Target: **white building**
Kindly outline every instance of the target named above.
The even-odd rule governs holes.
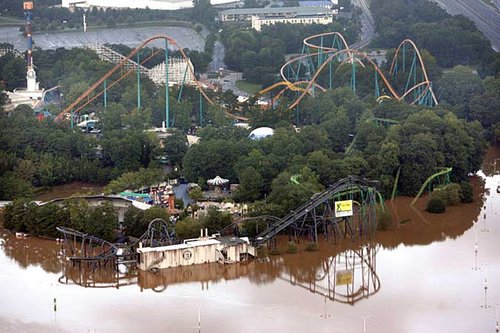
[[[248,8],[231,9],[220,12],[219,17],[222,22],[233,22],[252,21],[252,27],[258,31],[265,25],[270,25],[278,23],[303,24],[325,24],[332,23],[334,13],[330,7],[326,6],[304,6],[304,7]]]
[[[250,243],[248,238],[230,237],[209,237],[203,234],[203,230],[200,238],[186,240],[180,244],[158,247],[145,247],[137,249],[139,256],[139,261],[138,268],[145,271],[153,269],[160,269],[191,265],[217,262],[222,263],[235,263],[256,255],[256,249]]]
[[[253,30],[254,29],[257,31],[261,31],[262,27],[268,25],[273,25],[277,23],[302,24],[328,24],[333,22],[333,15],[325,15],[323,16],[302,16],[287,18],[262,18],[255,16],[253,16],[251,21]]]
[[[130,8],[134,9],[137,8],[143,9],[147,8],[155,10],[174,10],[193,7],[193,2],[190,0],[62,0],[62,7],[70,8],[71,7],[81,7],[86,8],[90,7],[113,8]],[[235,2],[235,0],[211,0],[211,4],[214,5],[230,3]]]

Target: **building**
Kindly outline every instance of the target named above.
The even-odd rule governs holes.
[[[334,1],[326,0],[306,0],[304,1],[299,1],[298,3],[300,7],[320,7],[327,8],[331,9],[333,5],[338,5],[338,0],[332,0]]]
[[[145,271],[191,265],[217,262],[226,264],[239,262],[256,255],[256,249],[250,243],[248,238],[211,236],[206,236],[207,228],[204,235],[202,230],[200,238],[189,239],[180,244],[171,245],[160,247],[141,247],[136,251],[139,255],[139,261],[138,268]]]
[[[259,32],[264,25],[270,25],[278,23],[303,24],[327,24],[333,22],[333,13],[330,7],[289,7],[267,8],[245,8],[225,10],[220,12],[219,17],[222,22],[233,22],[252,21],[252,27]]]
[[[194,3],[190,0],[62,0],[61,7],[72,8],[78,7],[87,8],[91,7],[108,8],[129,8],[136,9],[134,8],[143,9],[148,8],[154,10],[175,10],[185,8],[192,8]],[[217,5],[235,2],[237,0],[211,0],[211,5]]]

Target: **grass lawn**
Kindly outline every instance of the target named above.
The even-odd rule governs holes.
[[[250,94],[254,94],[258,93],[261,89],[261,85],[248,82],[244,80],[239,80],[235,82],[237,88],[241,90]]]

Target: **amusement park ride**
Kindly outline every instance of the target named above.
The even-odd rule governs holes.
[[[336,78],[345,66],[350,66],[350,88],[356,93],[357,81],[357,76],[366,76],[369,69],[373,71],[373,82],[372,86],[375,98],[380,101],[384,99],[392,99],[415,105],[433,106],[438,104],[420,52],[413,41],[406,39],[397,47],[388,72],[383,70],[365,53],[359,50],[349,47],[344,37],[339,32],[329,32],[308,37],[304,39],[301,55],[288,61],[281,67],[280,72],[281,81],[270,86],[260,91],[257,96],[265,95],[278,88],[280,89],[272,98],[271,106],[275,105],[287,92],[293,92],[287,96],[293,99],[287,107],[290,110],[299,106],[300,102],[307,96],[315,96],[319,93],[336,87]],[[188,65],[186,69],[190,73],[190,77],[194,77],[194,69],[183,50],[175,40],[168,36],[162,35],[149,38],[118,62],[115,67],[105,74],[59,114],[55,120],[69,119],[73,120],[83,108],[103,95],[105,106],[107,91],[126,77],[137,70],[137,80],[138,108],[140,108],[140,69],[144,63],[159,53],[159,48],[149,56],[142,60],[137,56],[140,50],[152,42],[158,40],[164,40],[165,63],[169,62],[169,46],[176,48]],[[167,66],[164,72],[165,78],[165,111],[166,127],[171,127],[169,97],[169,87],[172,83],[169,79],[169,71]],[[200,94],[200,106],[203,97],[210,105],[215,104],[204,90],[208,86],[195,78],[193,82]],[[245,121],[249,119],[237,114],[232,110],[226,110],[227,115],[237,120]],[[109,79],[118,71],[122,74],[114,81],[107,83]],[[130,68],[130,62],[136,63],[136,67]],[[182,81],[180,94],[185,83]]]

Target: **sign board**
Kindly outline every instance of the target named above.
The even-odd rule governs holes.
[[[336,272],[336,285],[343,285],[352,284],[353,282],[353,270],[342,270]]]
[[[30,1],[28,2],[29,1],[23,3],[23,9],[26,10],[32,10],[33,8],[33,2]]]
[[[353,214],[353,201],[351,200],[345,200],[341,201],[335,201],[334,206],[335,204],[335,217],[341,217],[352,216]]]

